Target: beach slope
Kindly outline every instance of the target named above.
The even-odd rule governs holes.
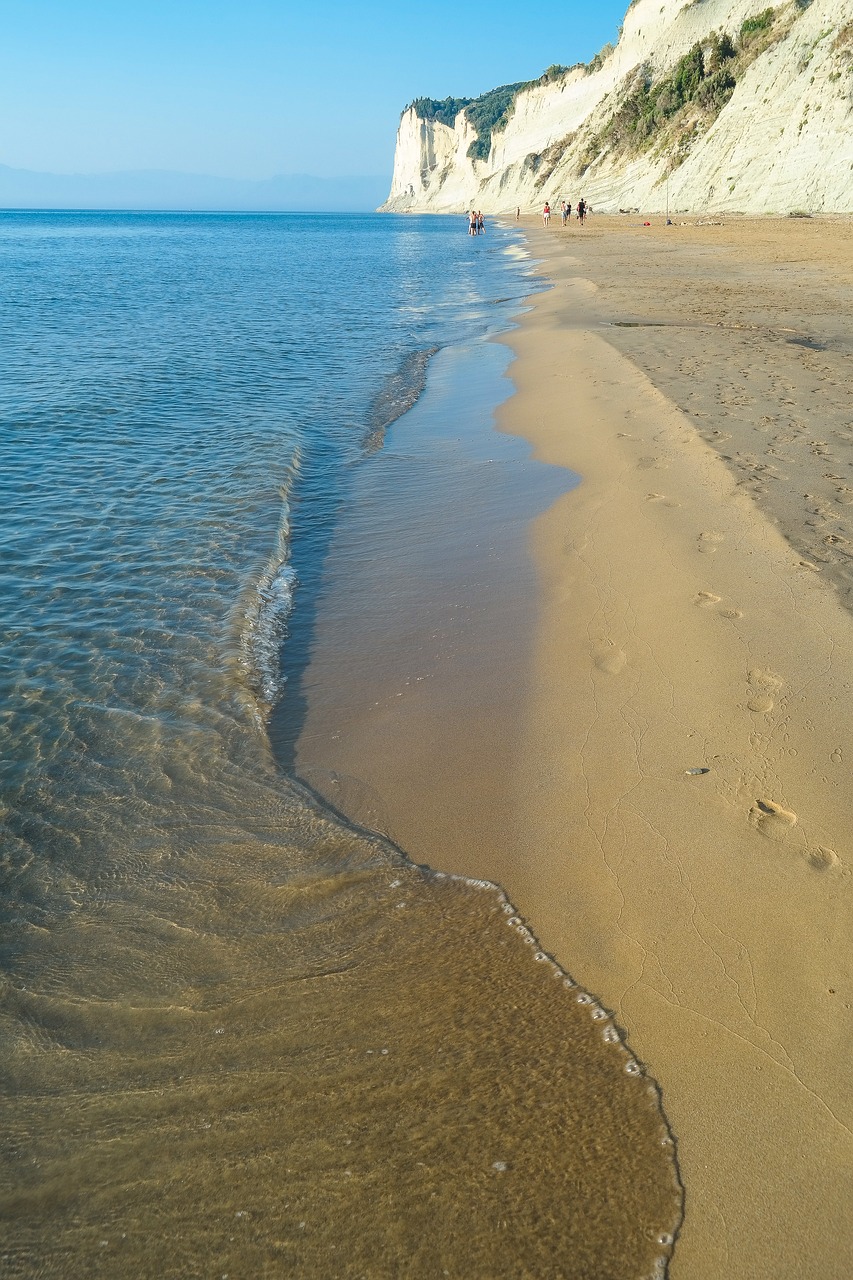
[[[850,276],[849,227],[799,228],[758,223],[711,229],[627,227],[616,220],[569,233],[531,232],[555,288],[536,298],[511,341],[517,394],[501,411],[501,426],[533,440],[540,458],[577,469],[584,481],[539,519],[532,533],[541,592],[533,689],[523,738],[517,831],[520,879],[512,891],[542,938],[616,1013],[659,1081],[678,1143],[688,1210],[672,1273],[685,1279],[843,1277],[853,1273],[850,1224],[851,1110],[851,896],[853,624],[845,604],[843,548],[853,428],[833,417],[833,404],[850,404],[842,328],[816,302]],[[794,306],[824,340],[784,343],[762,312],[778,282],[779,261],[797,255],[808,266]],[[697,284],[711,257],[726,290],[702,290],[708,314],[686,313],[685,276]],[[836,511],[808,524],[814,473],[837,490]],[[800,459],[792,423],[805,399],[803,429],[813,444]],[[747,385],[777,371],[775,390]],[[749,436],[763,426],[764,456]],[[812,354],[823,345],[817,386]]]
[[[468,427],[474,406],[457,395],[431,402],[440,410],[425,445],[411,416],[400,423],[387,464],[415,449],[419,465],[398,468],[383,555],[351,515],[338,536],[341,547],[368,547],[325,592],[305,684],[307,710],[296,750],[296,770],[355,820],[388,833],[416,862],[501,883],[545,948],[608,1007],[662,1090],[686,1189],[686,1214],[671,1270],[674,1280],[842,1280],[853,1274],[850,1220],[853,855],[853,612],[853,429],[850,358],[853,305],[853,228],[848,220],[682,219],[682,226],[597,216],[585,227],[521,223],[552,287],[531,297],[517,329],[502,339],[517,355],[509,371],[517,392],[498,410],[501,430],[527,440],[563,485],[530,524],[535,470],[492,445],[477,470],[454,459],[430,481],[426,458]]]

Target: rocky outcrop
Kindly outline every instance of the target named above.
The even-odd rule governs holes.
[[[627,12],[618,45],[606,49],[588,66],[552,69],[540,80],[520,87],[484,142],[478,130],[476,103],[462,107],[448,125],[420,101],[403,111],[399,126],[392,188],[383,210],[452,212],[475,206],[491,212],[538,209],[547,200],[586,198],[595,209],[691,210],[761,212],[848,212],[853,210],[853,0],[788,0],[772,8],[753,0],[634,0]]]

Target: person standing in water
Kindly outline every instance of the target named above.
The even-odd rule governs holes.
[[[483,212],[479,210],[477,217],[477,234],[484,234],[485,230],[485,224]]]
[[[469,227],[469,235],[473,236],[477,234],[477,220],[475,211],[471,210],[468,215]]]

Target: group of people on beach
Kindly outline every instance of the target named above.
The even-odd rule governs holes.
[[[485,222],[483,212],[471,210],[467,213],[468,221],[468,233],[472,236],[484,234],[485,230]],[[575,214],[582,227],[592,210],[582,196],[575,207]],[[564,228],[572,216],[573,208],[572,203],[561,200],[560,205],[561,224]],[[550,203],[546,201],[543,211],[543,221],[545,228],[549,225],[551,217],[551,208]],[[521,209],[519,205],[516,210],[516,222],[520,219]]]
[[[591,210],[583,197],[577,203],[575,211],[577,220],[583,226]],[[565,227],[572,216],[573,208],[572,203],[561,199],[560,206],[561,225]],[[546,201],[543,210],[543,226],[548,227],[551,217],[551,205]],[[517,218],[521,211],[517,210]]]

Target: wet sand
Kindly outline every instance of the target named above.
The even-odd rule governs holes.
[[[39,929],[0,1006],[4,1064],[4,1129],[0,1165],[1,1270],[4,1280],[50,1280],[102,1276],[114,1280],[182,1280],[211,1276],[369,1280],[447,1276],[626,1277],[663,1273],[682,1202],[656,1090],[629,1057],[612,1023],[531,944],[508,903],[492,890],[430,875],[406,864],[385,842],[345,830],[314,806],[309,857],[300,876],[284,876],[293,811],[276,775],[259,760],[254,779],[220,777],[183,826],[151,833],[163,852],[160,875],[147,866],[138,886],[110,884],[79,915]]]
[[[518,391],[499,413],[500,428],[532,441],[540,459],[579,471],[584,482],[557,499],[529,530],[537,599],[509,646],[494,616],[468,619],[466,645],[481,660],[449,665],[377,719],[374,696],[336,732],[328,705],[309,707],[296,765],[349,778],[352,795],[373,795],[384,825],[413,857],[441,868],[498,880],[562,964],[612,1010],[663,1089],[664,1105],[677,1136],[688,1209],[671,1272],[675,1280],[842,1278],[853,1272],[851,1209],[851,937],[853,620],[847,595],[853,540],[853,418],[850,371],[853,234],[849,221],[739,220],[726,225],[643,228],[639,219],[595,219],[585,230],[530,227],[530,243],[555,287],[537,298],[508,341],[519,357],[510,373]],[[407,661],[392,644],[376,653],[390,700]],[[335,627],[320,618],[314,660],[329,687]],[[499,595],[510,604],[530,585],[506,581]]]

